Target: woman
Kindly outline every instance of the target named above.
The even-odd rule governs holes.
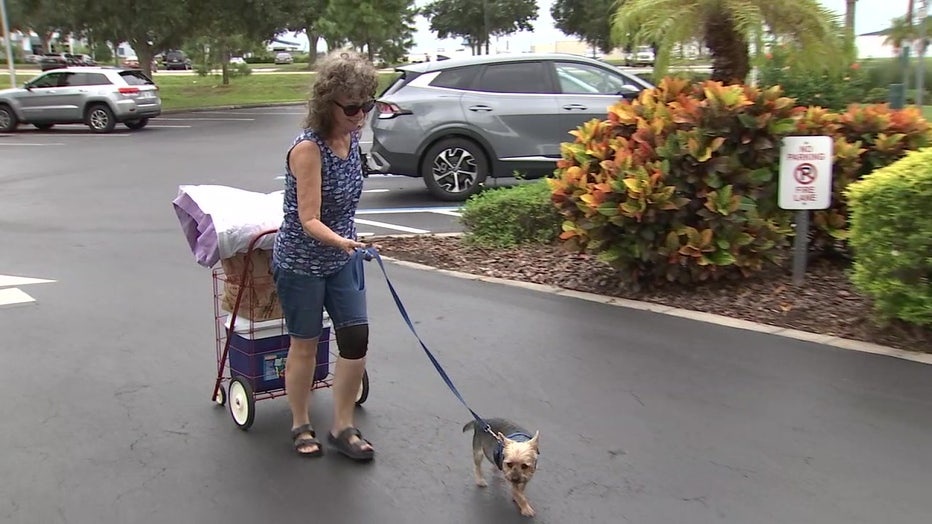
[[[368,345],[368,324],[365,292],[362,276],[354,273],[355,259],[365,245],[356,239],[354,219],[363,184],[363,174],[359,150],[360,131],[367,113],[372,110],[378,81],[377,71],[369,62],[354,53],[337,52],[329,55],[319,65],[302,132],[297,137],[286,155],[286,164],[283,223],[276,237],[273,255],[273,273],[291,343],[285,367],[285,386],[293,420],[291,434],[295,451],[303,456],[319,457],[324,452],[309,419],[310,392],[324,307],[332,321],[339,353],[334,369],[333,396],[333,424],[327,439],[338,451],[355,460],[371,460],[375,450],[354,425],[355,400],[365,368]]]

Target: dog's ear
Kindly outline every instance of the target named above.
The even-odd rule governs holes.
[[[539,453],[539,429],[537,432],[536,430],[534,435],[529,442],[532,448],[533,449]]]
[[[496,435],[498,439],[503,445],[507,445],[513,442],[502,433],[497,431]]]

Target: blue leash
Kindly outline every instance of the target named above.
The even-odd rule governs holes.
[[[357,250],[355,260],[357,276],[357,281],[364,286],[364,271],[362,265],[364,259],[368,261],[374,259],[378,262],[399,312],[411,331],[417,339],[427,356],[451,391],[473,416],[477,424],[485,431],[498,438],[491,430],[490,425],[483,420],[475,411],[471,409],[437,360],[417,333],[411,320],[388,275],[382,259],[376,249],[370,247],[365,249]]]

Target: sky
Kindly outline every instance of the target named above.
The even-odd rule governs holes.
[[[538,0],[538,19],[533,22],[534,32],[522,32],[496,40],[499,49],[515,52],[530,51],[534,44],[549,44],[557,41],[573,39],[555,28],[550,12],[554,0]],[[887,28],[893,18],[904,16],[908,7],[908,0],[858,0],[856,13],[855,28],[856,34],[869,33]],[[416,18],[416,31],[414,36],[415,46],[411,49],[411,53],[435,53],[440,47],[448,52],[461,46],[458,39],[439,39],[429,30],[429,21],[420,16]],[[845,0],[819,0],[821,4],[843,16],[846,4]],[[305,35],[296,35],[287,39],[302,43],[306,50],[307,42]],[[416,6],[421,7],[431,2],[431,0],[415,0]],[[320,42],[321,51],[325,50],[324,42]],[[917,0],[917,9],[922,0]],[[492,45],[496,45],[495,38]]]
[[[514,52],[530,51],[532,45],[572,39],[554,28],[550,10],[554,0],[538,0],[538,19],[532,23],[535,29],[534,33],[522,32],[499,40],[498,47],[507,49]],[[905,15],[908,8],[908,0],[858,0],[856,14],[855,27],[856,35],[885,29],[893,18]],[[459,41],[453,39],[439,40],[429,29],[429,22],[422,17],[418,17],[413,52],[433,52],[438,48],[450,49],[458,47]],[[821,4],[843,16],[845,9],[845,0],[820,0]],[[427,5],[432,0],[416,0],[416,6]]]

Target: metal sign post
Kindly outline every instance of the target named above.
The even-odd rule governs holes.
[[[6,51],[6,56],[8,67],[11,85],[13,88],[17,87],[16,81],[15,66],[13,60],[12,41],[7,14],[6,4],[5,0],[0,0],[0,18],[2,18],[2,28],[4,35]]]
[[[808,250],[809,210],[827,209],[831,206],[832,188],[833,140],[831,136],[798,136],[784,138],[780,155],[780,169],[778,206],[783,209],[796,210],[794,246],[793,279],[794,285],[801,285],[805,278]]]

